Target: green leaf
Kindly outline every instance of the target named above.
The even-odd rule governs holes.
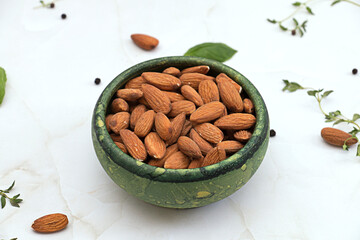
[[[343,150],[347,150],[348,152],[349,148],[348,145],[345,144],[347,143],[344,143],[343,148]]]
[[[341,0],[337,0],[333,2],[332,2],[331,6],[332,6],[340,2],[341,2]]]
[[[300,27],[299,29],[298,29],[301,37],[303,37],[304,33],[301,29]]]
[[[15,183],[15,181],[13,181],[12,185],[10,187],[3,192],[8,193],[9,193],[10,190],[14,187]]]
[[[309,13],[312,15],[314,15],[314,14],[311,9],[311,8],[307,6],[306,9],[308,12]]]
[[[284,84],[285,82],[285,86],[282,90],[282,91],[286,91],[287,90],[290,92],[294,92],[300,89],[304,89],[301,85],[295,82],[290,82],[287,80],[283,80]]]
[[[321,96],[322,98],[326,97],[332,93],[334,91],[332,90],[328,90],[330,91],[325,91]]]
[[[23,199],[15,199],[14,201],[17,203],[19,203],[23,201]]]
[[[340,119],[336,121],[332,124],[335,125],[336,125],[340,123],[345,122],[345,120],[344,119]]]
[[[267,19],[267,21],[271,23],[276,24],[277,22],[275,19],[271,20],[272,19]]]
[[[1,208],[4,208],[6,204],[6,200],[4,196],[2,196],[1,199]]]
[[[279,28],[280,26],[281,30],[286,31],[289,29],[283,26],[284,25],[279,24]]]
[[[294,17],[293,20],[296,26],[300,25],[299,24],[298,22]]]
[[[0,68],[0,104],[1,104],[5,95],[5,87],[7,79],[5,70],[1,67]]]
[[[291,4],[294,6],[299,6],[303,3],[299,2],[295,2]]]
[[[306,32],[306,25],[308,21],[306,19],[301,25],[302,29],[303,27],[304,32]]]
[[[15,199],[19,197],[20,195],[21,194],[16,194],[18,195],[13,196],[13,199]]]
[[[219,62],[223,62],[229,60],[237,51],[233,49],[225,44],[221,43],[213,43],[207,42],[209,43],[203,43],[195,46],[189,49],[184,55],[185,56],[193,56],[202,57],[219,61]]]
[[[356,156],[360,156],[360,144],[358,144],[357,151],[357,152]]]
[[[15,207],[20,207],[17,201],[15,200],[17,199],[10,199],[10,204]]]
[[[307,94],[310,96],[314,96],[315,98],[316,94],[317,93],[320,91],[316,90],[310,90],[306,92],[308,93]]]
[[[351,120],[355,121],[359,119],[360,119],[360,114],[356,114],[356,112],[353,116],[353,119]]]
[[[358,129],[354,127],[353,126],[353,130],[348,133],[351,134],[353,136],[354,136],[359,133],[360,133],[360,129]]]

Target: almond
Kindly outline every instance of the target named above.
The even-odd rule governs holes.
[[[181,132],[180,136],[186,136],[192,128],[192,123],[190,121],[186,120],[185,121],[185,122]]]
[[[123,143],[123,142],[120,135],[118,135],[113,133],[111,134],[110,135],[111,139],[115,142],[118,142]]]
[[[137,102],[140,104],[141,104],[147,107],[147,108],[151,108],[151,107],[147,101],[144,96],[140,98],[140,100],[139,98]]]
[[[127,129],[123,129],[121,130],[120,131],[120,135],[125,145],[127,150],[132,157],[138,160],[143,161],[146,159],[147,155],[146,149],[142,141],[138,138],[136,134],[135,134],[131,131]]]
[[[142,91],[143,89],[144,96],[147,102],[154,111],[159,112],[164,112],[162,113],[167,114],[170,112],[171,108],[171,103],[169,98],[159,89],[151,85],[147,84],[143,84],[142,87]]]
[[[215,148],[211,149],[205,157],[202,164],[202,167],[208,166],[219,162],[225,159],[226,159],[226,154],[225,150],[217,147],[213,147]]]
[[[241,130],[248,129],[255,125],[256,121],[256,117],[251,114],[243,113],[234,113],[225,116],[215,121],[214,125],[220,128],[220,129],[224,129]]]
[[[172,121],[171,124],[171,128],[172,130],[170,139],[166,142],[169,146],[170,145],[176,142],[178,139],[182,131],[183,126],[185,122],[186,116],[186,114],[185,113],[181,113],[175,117]]]
[[[326,127],[321,130],[321,135],[324,140],[328,143],[332,145],[339,146],[343,146],[346,140],[346,145],[350,146],[357,143],[359,141],[358,140],[354,138],[350,138],[352,137],[352,135],[341,130],[334,128]]]
[[[209,72],[210,68],[209,66],[201,65],[200,66],[196,66],[183,69],[181,72],[181,74],[190,73],[196,73],[207,74]]]
[[[246,98],[243,100],[244,108],[244,112],[251,114],[254,113],[254,107],[253,103],[250,99]]]
[[[119,134],[120,129],[124,129],[128,128],[129,124],[130,114],[127,112],[120,112],[115,114],[114,114],[109,121],[109,126],[112,131],[117,134]]]
[[[194,127],[198,134],[203,138],[208,141],[208,142],[217,144],[223,140],[224,136],[223,132],[217,127],[210,123],[203,123]]]
[[[229,81],[221,80],[218,83],[218,87],[221,99],[223,103],[228,109],[229,110],[233,112],[242,112],[244,108],[242,99],[241,98],[239,93],[236,89],[233,84],[232,85]]]
[[[190,121],[196,123],[200,123],[209,122],[218,118],[224,115],[224,111],[226,110],[225,106],[220,102],[212,102],[205,104],[197,109],[196,111],[192,113],[190,117]]]
[[[141,89],[142,84],[144,84],[147,82],[140,76],[135,78],[134,78],[128,81],[125,86],[125,89]]]
[[[214,80],[215,78],[211,76],[203,75],[205,74],[195,73],[185,73],[180,76],[180,79],[182,83],[182,85],[189,85],[195,89],[196,90],[197,90],[199,85],[201,81],[208,80]]]
[[[127,112],[129,111],[129,107],[128,103],[124,100],[120,98],[117,98],[113,100],[111,104],[111,111],[114,113],[121,112],[125,111],[123,112]]]
[[[189,158],[180,151],[177,152],[173,154],[165,160],[164,167],[164,168],[177,169],[185,169],[189,166],[190,162]]]
[[[143,96],[143,92],[139,89],[121,89],[117,91],[117,96],[127,101],[135,101],[142,97]]]
[[[222,73],[220,74],[216,77],[216,82],[218,83],[223,80],[226,81],[230,82],[236,89],[239,92],[237,93],[241,93],[242,91],[242,87],[237,83],[226,75],[227,74]]]
[[[132,33],[131,38],[136,45],[141,48],[145,50],[151,50],[155,48],[159,43],[158,39],[155,38],[151,36],[143,34],[133,34]]]
[[[200,83],[198,89],[200,95],[202,99],[205,104],[214,101],[218,101],[220,100],[219,91],[217,85],[211,80],[205,80],[201,82]]]
[[[196,143],[191,139],[188,137],[184,136],[180,136],[177,143],[178,145],[179,150],[186,155],[191,158],[201,158],[202,156],[201,150],[200,149]]]
[[[190,137],[199,147],[203,155],[205,155],[213,148],[211,144],[204,139],[193,129],[191,129],[190,133]]]
[[[160,159],[164,157],[166,151],[166,147],[164,142],[157,133],[153,132],[151,132],[145,137],[144,141],[145,145],[148,155],[156,159]]]
[[[134,133],[139,137],[145,137],[151,130],[153,126],[154,122],[155,114],[154,110],[149,110],[142,114],[141,116],[136,123],[134,130]]]
[[[181,73],[179,69],[174,67],[168,67],[170,68],[166,68],[163,72],[164,73],[169,74],[173,76],[178,77],[182,74]]]
[[[251,138],[252,134],[250,131],[246,130],[242,130],[240,131],[239,131],[234,134],[234,138],[239,141],[243,143],[245,143]]]
[[[165,164],[166,159],[176,152],[179,152],[177,143],[172,145],[166,148],[166,152],[163,158],[159,159],[152,159],[147,163],[153,166],[160,167],[164,167],[164,162]]]
[[[134,129],[137,121],[138,121],[138,120],[147,110],[146,106],[142,104],[140,104],[136,106],[132,112],[130,118],[130,125],[131,129]]]
[[[66,215],[58,213],[54,213],[56,214],[52,214],[46,215],[35,220],[33,224],[32,223],[32,227],[36,232],[45,233],[50,233],[62,230],[66,227],[68,223],[68,219]]]
[[[226,140],[228,141],[223,141],[217,144],[217,147],[225,150],[227,154],[229,154],[234,153],[238,151],[244,147],[244,145],[237,141],[233,140]]]
[[[202,106],[204,104],[202,99],[198,92],[195,89],[188,85],[185,85],[181,87],[181,92],[184,97],[188,100],[192,101],[196,106]]]
[[[110,124],[109,126],[110,122],[111,118],[112,118],[113,114],[108,114],[105,119],[105,123],[107,131],[110,132],[111,131]]]
[[[196,108],[194,103],[190,101],[184,100],[180,101],[179,101],[171,103],[171,110],[168,115],[170,117],[174,117],[178,115],[183,112],[184,113],[187,115],[188,115],[194,112]]]
[[[170,120],[169,120],[165,114],[161,113],[157,113],[155,117],[155,127],[156,131],[162,139],[166,141],[170,139],[172,131],[171,124]]]
[[[185,100],[184,96],[181,95],[181,94],[174,92],[163,91],[163,93],[167,95],[171,102],[175,102],[183,100]]]
[[[204,157],[202,157],[200,158],[191,160],[190,165],[189,163],[188,169],[199,168],[202,166],[204,159]]]
[[[119,142],[114,142],[118,148],[120,148],[126,155],[127,153],[127,152],[126,148],[124,144]]]
[[[149,84],[153,85],[161,90],[167,90],[172,91],[177,89],[181,86],[181,82],[179,78],[173,76],[168,74],[155,72],[145,72],[141,75]]]

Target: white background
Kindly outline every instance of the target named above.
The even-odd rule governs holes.
[[[298,21],[309,20],[307,32],[303,38],[281,32],[278,27],[267,22],[266,18],[282,19],[295,10],[290,1],[281,0],[235,1],[187,1],[63,0],[56,2],[55,9],[34,9],[40,2],[33,0],[0,0],[0,66],[6,69],[8,78],[5,98],[0,108],[0,189],[5,189],[16,179],[13,195],[20,193],[24,201],[19,209],[8,206],[0,210],[0,239],[89,239],[231,239],[235,240],[342,239],[360,239],[360,157],[355,157],[355,147],[348,152],[325,144],[320,136],[321,129],[332,124],[326,124],[314,100],[304,92],[282,93],[282,78],[298,82],[305,86],[336,91],[323,102],[325,111],[341,110],[347,117],[360,112],[359,102],[360,74],[353,76],[351,70],[360,67],[360,8],[343,2],[331,8],[328,0],[316,1],[311,4],[315,17],[305,13],[297,15]],[[277,133],[276,138],[271,138],[268,151],[262,165],[252,179],[241,189],[226,199],[202,208],[187,210],[174,210],[155,207],[134,198],[115,185],[101,167],[93,150],[90,133],[91,114],[96,100],[107,84],[122,71],[142,61],[164,56],[183,55],[190,47],[203,42],[223,42],[237,50],[237,54],[226,63],[246,76],[258,88],[265,100],[270,114],[271,126]],[[32,231],[31,224],[37,217],[54,212],[65,213],[71,221],[65,230],[51,235],[38,234]],[[148,52],[137,48],[130,39],[131,33],[146,33],[159,38],[160,44],[154,51]],[[103,80],[99,86],[92,83],[97,76]],[[348,125],[338,125],[342,130],[351,130]],[[68,19],[60,20],[61,13],[67,13]]]

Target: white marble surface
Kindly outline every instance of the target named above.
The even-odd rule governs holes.
[[[4,102],[0,107],[0,190],[17,181],[12,193],[20,193],[24,201],[19,209],[8,206],[0,211],[0,239],[87,239],[230,239],[234,240],[341,239],[347,240],[360,239],[359,217],[360,213],[360,158],[355,156],[355,149],[345,152],[325,144],[320,137],[320,129],[326,126],[315,102],[305,92],[290,94],[281,92],[283,78],[299,82],[306,86],[336,90],[324,103],[327,111],[341,109],[346,116],[360,111],[359,104],[360,75],[353,76],[350,71],[355,67],[360,68],[360,9],[344,2],[330,8],[331,1],[318,1],[313,4],[314,18],[302,13],[298,18],[309,18],[308,32],[302,39],[280,32],[277,27],[266,22],[265,18],[282,18],[292,11],[291,1],[223,1],[219,0],[201,1],[185,1],[65,0],[57,1],[55,9],[32,9],[39,4],[37,0],[0,0],[0,65],[6,69],[8,77]],[[137,200],[115,185],[100,166],[93,149],[90,134],[90,121],[94,104],[105,86],[118,74],[129,67],[142,61],[162,56],[181,55],[190,47],[207,41],[224,42],[239,51],[227,64],[244,74],[258,87],[268,106],[272,128],[276,129],[278,135],[271,139],[268,152],[257,173],[243,188],[228,198],[205,207],[189,210],[175,210],[156,207]],[[52,212],[66,213],[71,222],[65,230],[52,235],[35,234],[30,227],[34,219]],[[155,51],[145,52],[135,46],[128,37],[137,32],[155,35],[161,42]],[[101,77],[101,85],[97,86],[93,82],[96,77]],[[66,20],[59,19],[62,12],[69,16]],[[347,131],[348,126],[340,125]]]

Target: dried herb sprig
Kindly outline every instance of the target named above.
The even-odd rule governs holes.
[[[351,139],[357,139],[359,142],[359,138],[356,135],[360,133],[360,126],[357,122],[360,118],[360,114],[354,113],[352,118],[347,118],[338,110],[332,112],[326,113],[323,109],[321,104],[322,100],[331,94],[333,90],[324,91],[324,89],[315,89],[307,87],[304,87],[299,84],[295,82],[290,82],[287,80],[283,80],[285,86],[282,91],[294,92],[298,90],[307,90],[307,95],[315,97],[316,101],[317,100],[320,111],[324,114],[326,123],[332,122],[333,126],[342,123],[347,123],[353,125],[353,130],[349,132],[352,136],[344,141],[343,148],[344,150],[348,150],[349,146],[345,143]],[[360,156],[360,144],[358,144],[356,156]]]
[[[6,199],[9,199],[11,205],[15,207],[20,207],[19,204],[19,203],[23,201],[23,199],[17,198],[21,195],[19,194],[18,194],[12,197],[10,197],[6,194],[9,193],[11,191],[15,184],[15,180],[10,187],[5,190],[0,190],[1,202],[1,208],[4,208],[6,205]]]
[[[42,0],[39,1],[41,5],[36,7],[34,7],[34,9],[41,8],[54,8],[55,6],[55,2],[58,0],[49,1],[51,2],[46,3]]]

